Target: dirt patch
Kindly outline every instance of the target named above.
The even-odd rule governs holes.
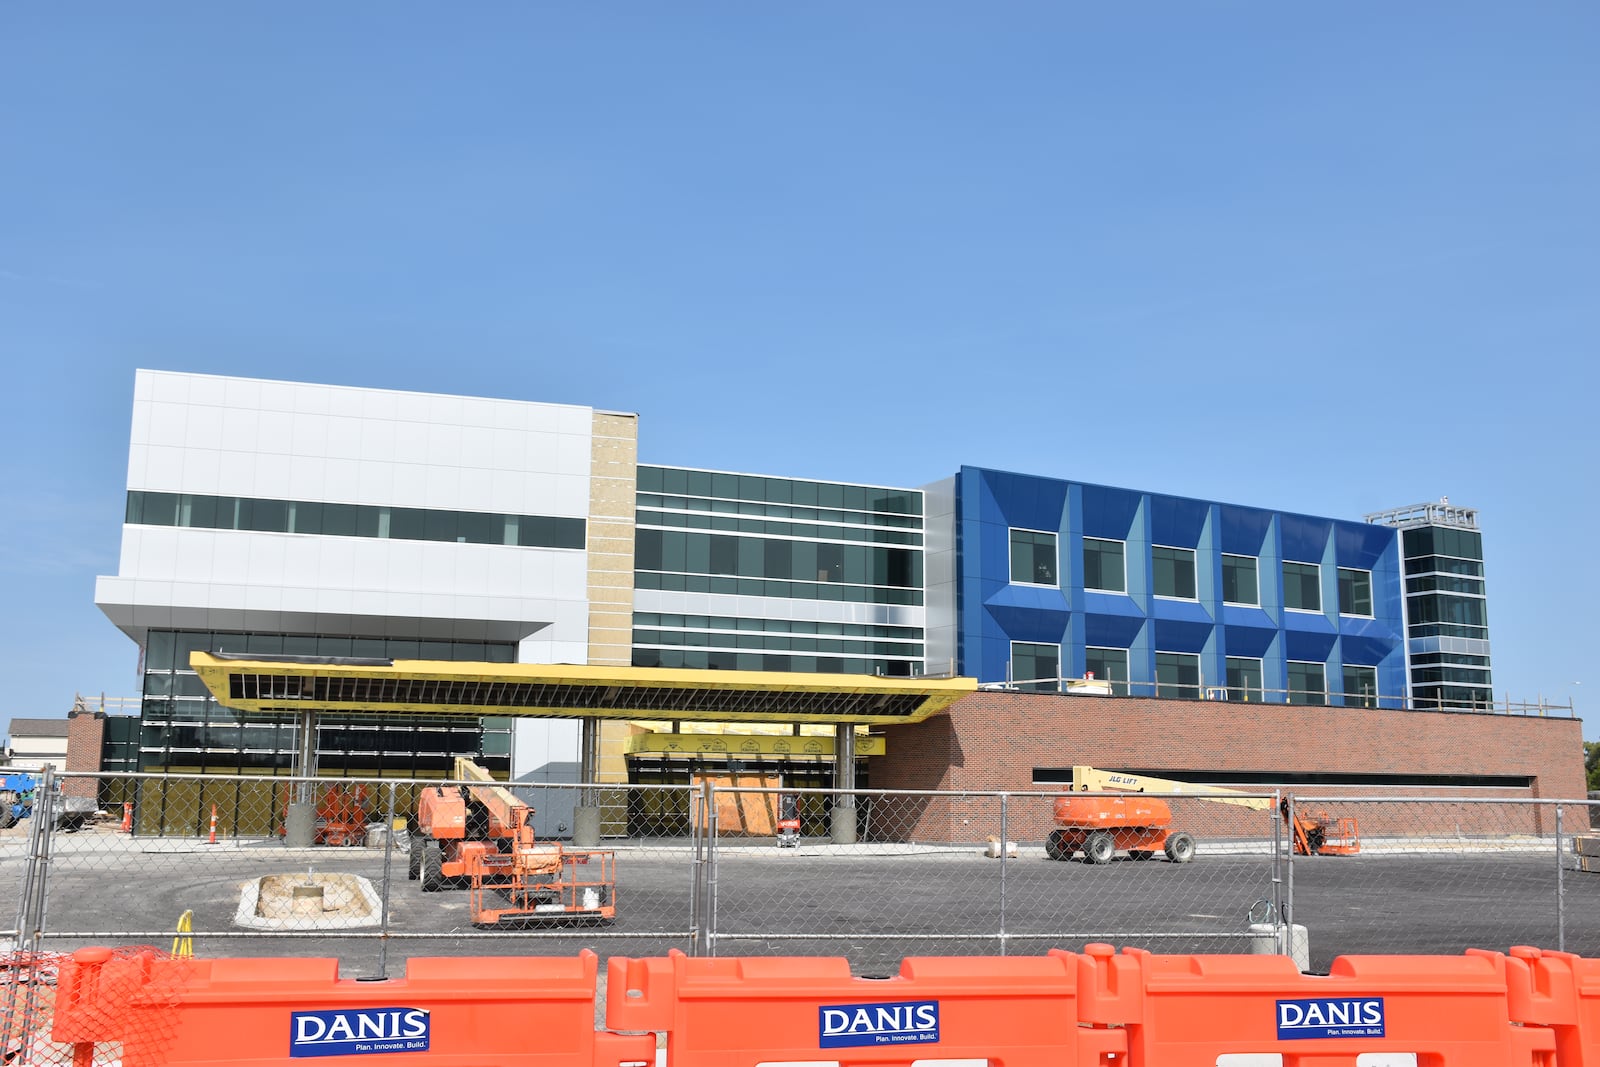
[[[270,875],[261,878],[254,914],[262,919],[283,920],[313,917],[353,919],[367,919],[374,914],[372,903],[363,887],[363,879],[351,874],[333,873],[329,874]],[[322,889],[320,902],[313,895],[296,897],[296,888]]]

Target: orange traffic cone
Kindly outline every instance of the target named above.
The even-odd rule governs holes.
[[[132,833],[133,817],[133,804],[125,802],[123,805],[123,816],[120,828],[121,832],[126,833]]]
[[[208,843],[213,844],[217,843],[217,830],[218,814],[217,807],[214,803],[211,808],[210,829]]]

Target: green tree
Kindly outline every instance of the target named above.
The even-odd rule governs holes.
[[[1600,790],[1600,741],[1595,742],[1584,742],[1587,789],[1591,791]]]

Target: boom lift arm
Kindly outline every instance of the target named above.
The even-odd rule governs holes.
[[[1210,801],[1241,806],[1256,810],[1268,810],[1273,802],[1263,797],[1240,796],[1238,790],[1226,787],[1185,782],[1152,776],[1107,771],[1087,766],[1073,766],[1071,787],[1074,792],[1114,791],[1165,793],[1197,796]]]

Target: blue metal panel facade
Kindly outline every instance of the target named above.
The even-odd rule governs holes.
[[[1370,523],[1322,518],[964,466],[956,476],[957,669],[983,683],[1009,682],[1013,642],[1059,646],[1060,675],[1072,679],[1085,675],[1087,650],[1126,650],[1128,693],[1157,695],[1158,655],[1199,670],[1194,689],[1220,696],[1229,685],[1228,662],[1259,661],[1260,678],[1231,696],[1282,702],[1291,688],[1290,677],[1314,677],[1320,663],[1326,696],[1298,689],[1297,700],[1345,704],[1345,679],[1354,678],[1348,702],[1403,707],[1406,685],[1400,547],[1396,530]],[[1012,582],[1010,532],[1015,529],[1057,534],[1056,585]],[[1084,538],[1123,543],[1125,590],[1085,589]],[[1256,559],[1255,603],[1226,603],[1224,595],[1224,555]],[[1191,558],[1193,596],[1159,596],[1152,548],[1177,559],[1186,579]],[[1371,614],[1341,613],[1340,569],[1353,584],[1354,600],[1366,585]],[[1310,565],[1290,569],[1307,576],[1285,596],[1284,563]],[[1237,575],[1247,561],[1229,560]],[[1160,695],[1178,695],[1163,685]]]

